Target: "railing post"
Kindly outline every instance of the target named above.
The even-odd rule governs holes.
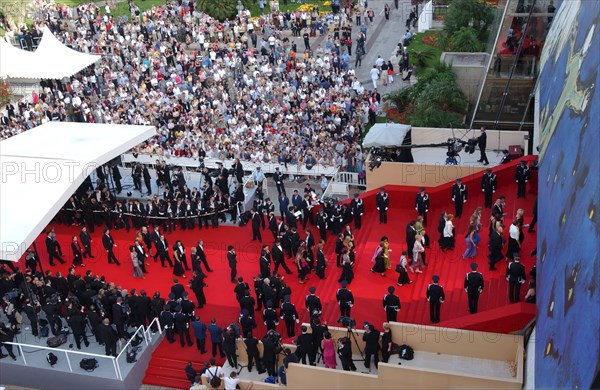
[[[24,364],[27,366],[27,362],[21,345],[18,345],[19,350],[20,354],[23,359]]]
[[[71,363],[69,357],[68,351],[66,350],[64,350],[64,351],[66,358],[69,368],[70,372],[73,372]]]
[[[118,364],[118,359],[117,357],[113,357],[113,363],[115,370],[116,375],[116,379],[123,381],[122,374],[120,368]]]

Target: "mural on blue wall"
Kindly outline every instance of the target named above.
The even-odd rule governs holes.
[[[536,387],[551,388],[589,388],[598,374],[600,350],[600,234],[598,220],[600,189],[600,30],[600,1],[570,0],[560,4],[542,53],[540,80],[540,156],[537,300],[538,318],[536,332]]]

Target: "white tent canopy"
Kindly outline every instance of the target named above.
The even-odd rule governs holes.
[[[34,52],[18,49],[0,38],[0,77],[5,78],[50,79],[60,79],[71,76],[99,60],[101,56],[82,53],[72,49],[64,45],[54,36],[50,30],[46,27],[43,34],[42,39],[37,50]]]
[[[407,133],[411,130],[411,126],[395,123],[376,123],[369,131],[365,137],[363,143],[363,147],[367,148],[376,147],[393,147],[402,145]]]
[[[17,261],[38,236],[90,173],[97,167],[118,156],[152,136],[156,132],[152,126],[135,126],[119,125],[50,122],[0,142],[0,150],[1,184],[0,189],[0,260]]]

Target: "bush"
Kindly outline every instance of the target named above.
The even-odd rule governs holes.
[[[434,68],[427,69],[418,79],[417,83],[401,90],[393,92],[385,97],[387,101],[395,105],[399,112],[407,110],[406,118],[409,125],[422,127],[446,127],[450,125],[459,127],[463,125],[463,117],[468,108],[468,101],[456,82],[455,77],[450,65],[442,63]]]
[[[453,0],[448,9],[444,23],[444,30],[446,37],[450,37],[456,32],[464,28],[472,27],[476,32],[478,39],[482,40],[485,36],[493,20],[494,16],[493,10],[483,1],[479,0]]]
[[[479,40],[477,35],[477,31],[472,28],[468,27],[462,27],[459,31],[454,32],[450,38],[450,50],[454,52],[479,52],[483,50],[483,44]]]

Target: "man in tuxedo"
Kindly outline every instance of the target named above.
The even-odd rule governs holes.
[[[135,239],[134,247],[138,260],[141,269],[142,269],[143,273],[149,273],[146,269],[146,259],[150,256],[146,252],[144,248],[142,243],[140,243],[139,239]]]
[[[353,214],[354,221],[354,225],[355,229],[360,229],[361,225],[362,217],[364,211],[364,207],[363,200],[359,198],[359,194],[355,193],[350,205],[352,216]]]
[[[173,263],[170,257],[168,252],[169,248],[169,246],[168,242],[164,236],[165,235],[160,235],[160,239],[159,240],[155,245],[157,249],[157,253],[160,258],[162,267],[166,267],[165,262],[165,261],[168,262],[171,267],[173,267]]]
[[[264,278],[270,277],[271,273],[270,268],[270,254],[269,249],[267,245],[263,245],[260,258],[259,260],[260,272],[261,276]]]
[[[484,194],[484,208],[491,208],[493,201],[493,194],[495,193],[497,184],[497,178],[490,168],[487,168],[483,176],[482,175],[481,189]]]
[[[62,255],[59,243],[57,242],[56,237],[54,231],[50,231],[45,239],[46,248],[48,253],[50,266],[54,266],[54,259],[56,259],[62,264],[67,263],[62,259]]]
[[[481,127],[481,133],[479,137],[477,139],[478,147],[480,151],[480,159],[476,161],[483,163],[483,165],[488,165],[489,163],[488,159],[486,155],[487,136],[485,127]]]
[[[276,239],[272,247],[271,254],[272,252],[272,259],[275,266],[274,268],[274,272],[277,272],[280,266],[285,270],[286,274],[290,274],[292,273],[288,266],[287,266],[285,262],[285,258],[283,248],[280,240]]]
[[[157,260],[158,255],[159,257],[158,247],[158,243],[160,240],[161,234],[158,226],[155,226],[152,233],[148,236],[154,245],[156,249],[157,249],[155,254],[153,256],[155,263]]]
[[[118,335],[116,330],[112,326],[109,319],[105,318],[102,323],[98,327],[97,331],[101,339],[105,346],[105,352],[107,356],[117,356],[117,350],[116,346],[118,339]]]
[[[285,192],[283,192],[283,193],[279,195],[279,209],[282,221],[284,221],[285,218],[287,214],[290,202]]]
[[[199,261],[203,264],[207,272],[213,272],[211,268],[209,267],[204,249],[202,240],[198,240],[197,243],[196,249]]]
[[[421,187],[418,194],[416,196],[415,205],[415,209],[418,213],[418,215],[423,217],[423,226],[427,226],[427,215],[429,207],[429,199],[428,194],[425,193],[425,188]]]
[[[227,256],[228,264],[230,268],[230,281],[233,283],[238,283],[236,282],[237,270],[237,257],[233,245],[229,245],[227,249],[228,249]]]
[[[519,262],[520,258],[520,253],[513,253],[513,259],[514,261],[508,264],[507,269],[505,275],[507,280],[509,284],[509,299],[510,303],[518,303],[520,300],[520,292],[521,284],[525,283],[526,277],[525,271],[525,267]]]
[[[385,188],[381,187],[379,192],[376,196],[376,207],[379,213],[379,224],[387,224],[387,211],[389,207],[389,195],[385,192]]]
[[[275,172],[273,176],[277,190],[279,195],[284,194],[285,194],[285,189],[283,177],[285,175],[281,172],[279,167],[275,167]]]
[[[107,227],[104,230],[103,239],[102,237],[103,246],[107,253],[108,262],[109,264],[113,263],[113,262],[119,266],[120,266],[120,263],[114,254],[114,250],[117,246],[114,241],[111,235],[110,236],[110,231]]]
[[[464,203],[466,203],[467,199],[467,190],[466,185],[462,184],[462,178],[457,178],[455,183],[452,187],[452,200],[455,206],[455,217],[461,217]]]
[[[468,297],[468,305],[469,313],[473,314],[477,313],[478,309],[478,302],[479,296],[482,291],[484,287],[484,282],[483,275],[477,271],[478,263],[471,263],[471,272],[467,273],[464,282],[464,288],[467,293]]]
[[[240,162],[239,158],[236,158],[233,163],[232,166],[236,180],[239,184],[243,183],[244,172],[242,163]]]
[[[253,208],[253,209],[250,210],[251,216],[252,239],[252,241],[258,240],[260,242],[262,242],[262,239],[260,230],[261,222],[260,218],[258,214],[259,212]]]
[[[417,232],[416,231],[415,226],[416,222],[413,220],[409,222],[409,223],[406,227],[406,237],[408,257],[412,259],[413,257],[413,249],[416,239]]]

